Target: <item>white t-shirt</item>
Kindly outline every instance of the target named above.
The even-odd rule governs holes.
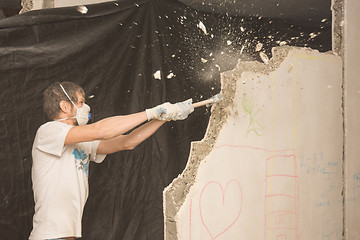
[[[90,160],[99,163],[103,161],[106,155],[96,154],[97,149],[100,141],[86,142],[70,145],[64,145],[65,139],[68,132],[73,126],[57,121],[53,121],[42,125],[38,130],[34,142],[32,152],[33,161],[32,172],[32,177],[35,205],[35,213],[33,219],[33,229],[28,239],[39,240],[72,236],[81,237],[81,220],[84,206],[88,196],[88,169]]]

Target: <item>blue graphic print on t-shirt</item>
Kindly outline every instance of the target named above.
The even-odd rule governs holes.
[[[88,173],[89,163],[88,158],[87,160],[88,155],[84,153],[84,150],[76,148],[73,152],[72,154],[74,155],[78,171],[79,170],[83,170],[88,177]]]

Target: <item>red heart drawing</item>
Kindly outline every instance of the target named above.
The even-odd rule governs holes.
[[[215,181],[211,181],[206,184],[202,191],[200,196],[199,203],[200,215],[202,223],[206,229],[209,235],[213,240],[217,238],[231,228],[239,218],[242,208],[242,192],[240,184],[237,179],[231,179],[226,185],[225,190],[219,182]],[[204,198],[203,197],[204,192],[209,191],[209,185],[214,185],[221,190],[222,203],[219,203],[219,201],[212,203],[211,201],[217,200],[215,195],[210,200],[210,197]],[[239,204],[230,203],[226,204],[226,194],[228,189],[231,189],[235,191],[239,191],[241,200]],[[204,205],[210,206],[213,211],[209,215],[209,209],[207,209],[207,213],[205,215],[204,209],[205,209]],[[211,218],[217,220],[216,226],[213,224],[211,224]],[[226,215],[228,211],[229,214],[231,211],[233,216],[229,219]],[[228,201],[230,196],[231,198],[231,193],[228,193]]]

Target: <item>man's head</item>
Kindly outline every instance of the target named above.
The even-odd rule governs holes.
[[[73,111],[74,106],[73,105],[65,94],[60,85],[61,84],[71,99],[76,105],[80,100],[78,96],[85,98],[85,93],[83,89],[78,85],[74,83],[65,81],[61,83],[57,82],[53,84],[45,90],[44,95],[44,111],[50,120],[53,120],[59,117],[60,114],[64,111],[64,107],[71,108],[70,110]]]

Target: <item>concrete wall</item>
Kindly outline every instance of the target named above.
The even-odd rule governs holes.
[[[164,191],[165,227],[165,239],[267,239],[271,240],[288,239],[341,239],[343,232],[343,165],[342,62],[340,57],[329,53],[321,53],[307,49],[282,47],[273,49],[273,57],[268,65],[257,62],[240,62],[235,70],[222,74],[222,91],[224,101],[213,107],[208,130],[204,140],[193,144],[187,167],[181,175]]]
[[[344,29],[344,64],[345,98],[345,123],[346,129],[345,144],[345,194],[346,198],[345,203],[345,222],[346,230],[345,235],[347,240],[356,240],[360,238],[360,167],[360,162],[359,158],[360,154],[359,140],[360,132],[360,112],[359,108],[360,98],[360,73],[359,60],[360,48],[359,44],[360,34],[359,28],[360,24],[360,0],[345,0]]]

